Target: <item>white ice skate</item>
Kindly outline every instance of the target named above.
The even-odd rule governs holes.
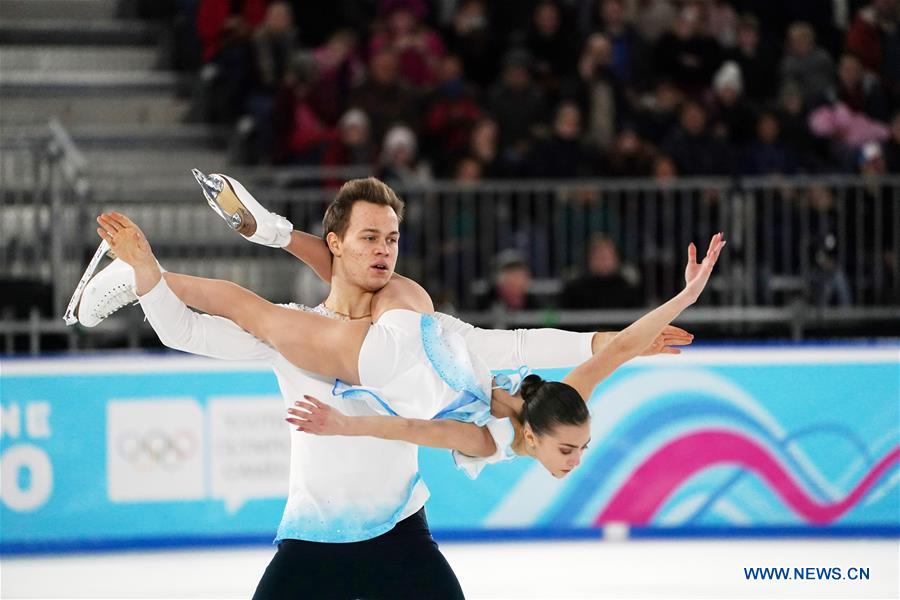
[[[285,218],[269,211],[259,204],[249,192],[236,179],[220,174],[207,175],[196,169],[192,169],[193,175],[202,188],[205,198],[216,213],[223,218],[230,227],[252,242],[281,249],[291,241],[292,223]]]
[[[64,317],[66,324],[71,325],[77,322],[86,327],[94,327],[118,310],[139,301],[135,290],[135,278],[133,268],[119,258],[115,259],[95,275],[93,275],[99,262],[110,250],[105,240],[100,246],[84,274],[70,302]]]

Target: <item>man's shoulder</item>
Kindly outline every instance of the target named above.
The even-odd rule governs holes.
[[[296,310],[320,315],[329,318],[337,320],[347,320],[345,316],[341,315],[330,310],[322,303],[312,307],[302,304],[291,302],[279,304],[279,306]]]

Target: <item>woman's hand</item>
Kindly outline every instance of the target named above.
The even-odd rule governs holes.
[[[681,350],[675,346],[686,346],[692,343],[694,336],[685,330],[675,326],[670,325],[665,327],[661,333],[656,338],[651,345],[641,352],[640,356],[651,356],[659,354],[680,354]]]
[[[707,253],[699,265],[696,259],[697,255],[695,246],[692,242],[688,247],[689,257],[685,272],[686,287],[684,291],[692,303],[696,302],[706,285],[721,251],[725,244],[723,233],[719,232],[712,237]]]
[[[109,243],[110,247],[117,256],[132,267],[137,267],[144,264],[155,264],[156,262],[149,243],[140,228],[124,215],[118,212],[102,213],[97,219],[100,226],[97,230],[98,235]]]
[[[297,430],[317,435],[344,435],[348,432],[349,418],[338,410],[326,404],[311,396],[303,395],[304,400],[295,402],[296,408],[289,408],[288,412],[294,417],[284,419],[289,423],[295,426]]]

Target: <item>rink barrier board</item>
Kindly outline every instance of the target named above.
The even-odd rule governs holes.
[[[898,430],[900,403],[900,345],[890,343],[723,346],[693,348],[681,356],[641,359],[616,373],[590,402],[595,423],[613,443],[631,440],[633,452],[620,456],[619,483],[665,444],[709,435],[712,423],[747,443],[769,447],[777,459],[773,468],[783,467],[789,476],[822,470],[797,484],[805,493],[817,487],[839,499],[866,470],[836,478],[834,469],[851,463],[852,456],[821,456],[821,440],[811,439],[813,452],[798,462],[777,445],[806,444],[809,437],[834,435],[839,428],[842,438],[830,439],[826,451],[853,446],[872,464],[890,448],[899,448]],[[422,472],[432,492],[427,515],[438,541],[500,541],[564,539],[806,537],[900,537],[900,515],[895,507],[900,504],[898,464],[892,462],[857,504],[881,493],[878,501],[850,519],[838,518],[827,524],[791,522],[792,514],[782,506],[772,513],[773,494],[744,473],[741,490],[723,489],[723,475],[739,480],[743,474],[702,473],[682,482],[682,488],[720,498],[712,504],[758,503],[782,522],[722,525],[710,511],[678,523],[681,506],[659,506],[667,523],[634,523],[607,536],[598,509],[615,493],[616,481],[606,481],[607,490],[589,488],[571,478],[552,490],[541,482],[538,464],[522,460],[489,467],[476,482],[465,480],[441,451],[425,450],[421,454]],[[141,390],[150,403],[188,397],[198,402],[209,427],[210,398],[221,399],[224,393],[278,397],[276,382],[266,365],[215,361],[180,355],[109,355],[87,358],[4,360],[0,372],[0,397],[6,410],[12,402],[23,406],[35,398],[6,392],[14,378],[31,377],[60,398],[46,397],[54,414],[66,412],[66,385],[81,375],[125,382],[150,378],[159,390]],[[238,494],[238,507],[255,509],[230,514],[195,534],[181,530],[162,535],[130,534],[120,521],[94,535],[67,535],[58,514],[41,509],[18,515],[3,499],[0,532],[0,553],[7,555],[60,552],[269,544],[284,501],[274,498],[260,501]],[[657,377],[672,376],[706,382],[696,390],[682,390],[672,398],[651,395],[622,414],[619,422],[596,424],[613,402],[603,404],[633,382],[644,382],[623,396],[627,399]],[[214,511],[224,498],[207,495],[192,501],[168,502],[171,519]],[[512,527],[497,522],[497,508],[517,495],[543,503],[542,512],[524,510],[522,515],[499,514],[505,521],[519,519]],[[801,390],[811,398],[780,397],[778,379],[785,369],[807,375]],[[102,520],[122,507],[106,498],[98,498],[78,520]],[[159,500],[140,503],[121,484],[117,492],[132,512],[142,506],[159,517]],[[91,469],[98,479],[106,479],[107,458],[101,453],[89,465],[77,460],[69,466]],[[597,435],[580,471],[590,473],[589,457],[610,457]],[[102,394],[96,398],[78,398],[104,412],[116,398]],[[834,371],[861,377],[842,391],[840,378],[831,381]],[[71,462],[65,448],[49,450],[53,464]],[[10,439],[6,424],[0,446],[4,454],[21,439]],[[664,419],[694,413],[694,417],[674,428]],[[828,402],[828,394],[857,393],[847,402]],[[791,413],[791,404],[809,402],[811,410]],[[641,420],[656,427],[634,438]],[[462,506],[454,497],[476,498],[475,507]],[[566,370],[541,372],[549,378],[561,378]],[[527,484],[537,476],[539,499]],[[40,530],[42,521],[54,522],[55,531]],[[109,432],[94,430],[96,446]],[[826,422],[809,421],[810,414],[827,417]],[[836,479],[845,489],[827,491]],[[165,377],[177,374],[178,390]],[[880,390],[883,397],[873,399],[870,390]],[[783,439],[771,438],[774,430],[781,431]],[[696,501],[684,493],[687,507]],[[772,380],[772,389],[757,384]],[[570,483],[577,494],[566,495]]]

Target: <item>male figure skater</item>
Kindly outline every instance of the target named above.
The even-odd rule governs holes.
[[[293,432],[289,497],[277,535],[278,549],[258,585],[254,598],[462,598],[461,586],[429,533],[423,506],[429,494],[417,471],[417,447],[405,443],[366,438],[319,437]],[[249,240],[285,249],[306,261],[332,285],[328,299],[312,310],[336,319],[370,319],[372,295],[391,278],[397,250],[389,232],[377,229],[378,215],[389,210],[402,217],[403,204],[389,187],[375,179],[352,180],[343,186],[325,213],[325,233],[341,237],[343,252],[321,263],[323,240],[294,230],[286,220],[265,210],[235,181],[243,224],[253,221],[253,231],[239,229]],[[331,394],[335,382],[296,368],[272,349],[230,321],[193,312],[172,291],[190,282],[185,276],[167,273],[157,286],[140,298],[141,306],[164,345],[187,352],[224,359],[264,359],[274,368],[287,408],[306,393],[322,399],[347,414],[365,414],[366,404]],[[558,367],[578,364],[600,348],[612,334],[587,334],[548,330],[490,331],[474,328],[447,315],[437,315],[444,327],[460,333],[491,369]],[[133,275],[126,269],[109,268],[98,274],[85,291],[82,310],[91,310],[91,302]],[[690,334],[672,327],[647,352],[678,352],[669,346],[690,343]],[[237,213],[236,206],[226,206],[229,221]]]

